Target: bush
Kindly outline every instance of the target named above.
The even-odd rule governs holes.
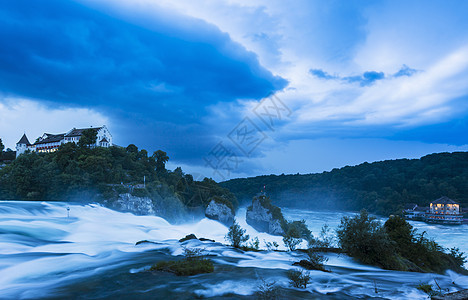
[[[283,237],[283,242],[286,247],[291,251],[294,251],[296,248],[302,241],[299,230],[296,227],[292,226]]]
[[[335,242],[335,238],[331,231],[331,229],[326,223],[321,229],[320,233],[318,238],[314,238],[312,235],[307,239],[309,248],[321,249],[334,247]]]
[[[328,258],[316,252],[309,250],[307,253],[308,257],[308,261],[316,268],[314,269],[322,270],[324,266],[324,262],[325,264],[328,260]]]
[[[365,263],[372,264],[388,269],[407,271],[430,272],[443,273],[447,268],[463,274],[468,273],[463,267],[465,260],[464,254],[455,248],[451,249],[449,253],[445,253],[444,248],[434,241],[423,236],[426,233],[418,234],[409,223],[400,217],[396,216],[390,217],[383,226],[372,217],[368,216],[367,212],[364,209],[358,216],[352,217],[343,217],[337,231],[339,243],[343,251]]]
[[[324,263],[329,260],[328,259],[328,258],[310,249],[307,251],[308,259],[306,260],[300,260],[299,262],[295,262],[293,265],[302,267],[303,268],[309,270],[318,270],[326,272],[330,272],[331,271],[325,269],[324,267]]]
[[[421,283],[416,287],[419,291],[420,290],[427,294],[431,297],[436,296],[441,296],[443,295],[441,289],[439,289],[439,291],[434,290],[432,285],[430,284],[425,284]]]
[[[253,249],[255,250],[259,250],[260,241],[259,241],[258,237],[255,237],[250,243],[249,241],[249,245],[248,247]]]
[[[303,288],[305,289],[310,281],[310,275],[307,271],[299,270],[288,270],[287,272],[287,276],[290,281],[291,286],[298,288]]]
[[[270,300],[283,299],[281,292],[275,281],[271,282],[268,282],[262,278],[261,283],[258,288],[260,290],[255,293],[256,299],[263,300]]]
[[[173,261],[161,261],[156,264],[150,268],[150,271],[160,271],[169,272],[173,273],[178,276],[190,276],[205,273],[211,273],[214,271],[214,267],[212,261],[208,259],[189,260],[185,260]]]
[[[246,230],[241,228],[235,221],[230,227],[228,233],[225,238],[225,239],[229,241],[233,247],[237,248],[241,247],[243,243],[249,240],[249,235],[245,234]]]
[[[434,241],[425,237],[425,232],[418,234],[416,230],[405,220],[398,216],[392,216],[384,223],[384,228],[389,237],[394,243],[397,253],[417,266],[421,270],[427,272],[433,272],[442,273],[447,269],[451,269],[457,272],[466,273],[463,267],[465,260],[464,253],[460,252],[458,248],[447,249],[449,253],[444,253],[444,248]]]
[[[302,221],[293,221],[288,223],[287,226],[287,231],[292,230],[297,231],[297,235],[301,238],[308,240],[312,235],[311,231],[310,231],[305,223],[305,220],[300,220]]]
[[[270,242],[266,242],[268,241],[264,240],[265,245],[268,251],[277,250],[279,246],[279,245],[276,241]]]
[[[349,255],[358,259],[364,263],[377,265],[387,269],[395,269],[396,262],[395,251],[394,247],[380,223],[374,217],[370,217],[366,210],[362,210],[359,215],[351,218],[346,216],[342,218],[337,230],[338,242],[341,248]]]
[[[173,273],[178,276],[190,276],[198,274],[206,273],[210,273],[214,271],[214,266],[211,260],[203,258],[203,249],[197,248],[192,249],[184,248],[184,254],[185,258],[183,260],[175,261],[161,261],[151,267],[149,271],[162,271],[169,272]]]

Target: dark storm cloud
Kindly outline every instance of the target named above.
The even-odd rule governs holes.
[[[180,16],[166,17],[162,11],[160,20],[148,20],[152,26],[138,26],[74,2],[53,0],[43,1],[1,1],[0,8],[0,38],[2,42],[0,49],[0,92],[5,95],[25,97],[39,100],[51,105],[90,107],[113,118],[122,132],[141,132],[133,138],[127,135],[123,142],[140,143],[147,147],[156,139],[162,148],[168,143],[183,156],[188,156],[177,143],[185,133],[190,133],[190,140],[207,135],[206,128],[196,125],[206,112],[205,107],[213,103],[233,101],[240,98],[260,99],[273,91],[284,88],[287,83],[284,79],[274,76],[259,64],[256,56],[231,40],[229,36],[213,26],[201,21]],[[187,125],[191,123],[195,124],[190,130]],[[173,136],[166,139],[164,135]],[[145,22],[143,17],[139,22]]]
[[[371,71],[367,71],[359,75],[342,77],[337,75],[332,75],[325,71],[321,69],[310,69],[309,72],[312,75],[320,79],[331,80],[339,80],[350,83],[359,83],[360,86],[369,86],[373,84],[377,81],[387,78],[384,72]],[[394,74],[389,76],[389,78],[396,77],[400,77],[405,76],[410,77],[419,71],[411,68],[404,64],[399,71]]]

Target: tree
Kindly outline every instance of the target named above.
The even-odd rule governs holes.
[[[167,170],[165,168],[165,163],[169,160],[169,156],[168,158],[167,153],[161,150],[158,150],[154,152],[152,156],[156,161],[156,170],[159,174]]]
[[[240,225],[235,222],[230,226],[229,231],[225,238],[225,239],[229,241],[233,247],[238,248],[245,242],[250,239],[249,235],[245,235],[246,230],[241,228]]]
[[[133,153],[138,154],[138,147],[136,146],[137,145],[131,144],[127,146],[126,151],[129,153]]]
[[[294,251],[298,245],[302,242],[301,235],[299,229],[295,226],[290,226],[288,230],[284,236],[283,237],[283,241],[285,245],[290,251]]]
[[[1,158],[4,148],[5,148],[1,138],[0,139],[0,156]]]
[[[337,231],[338,241],[341,247],[347,254],[360,260],[364,263],[371,264],[375,264],[388,269],[394,269],[395,249],[383,227],[374,217],[369,216],[367,210],[361,210],[360,214],[353,217],[348,217],[346,216],[341,219],[341,223],[338,227]]]
[[[295,287],[296,288],[301,288],[305,289],[309,283],[311,278],[311,277],[309,272],[298,269],[296,270],[288,270],[287,272],[287,276],[290,281],[291,286]]]
[[[97,138],[97,130],[92,128],[91,128],[83,131],[79,141],[78,142],[78,146],[82,148],[88,148],[95,144],[96,144]]]

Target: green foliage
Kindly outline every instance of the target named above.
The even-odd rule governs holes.
[[[152,156],[156,161],[156,170],[158,173],[162,173],[166,171],[165,166],[166,162],[170,159],[169,158],[167,155],[167,153],[161,150],[158,150],[154,152]]]
[[[67,143],[60,146],[57,151],[50,153],[27,152],[0,170],[0,198],[8,200],[58,200],[62,201],[86,199],[86,201],[113,200],[117,199],[119,194],[132,192],[132,185],[143,184],[143,177],[146,177],[146,189],[137,188],[133,189],[133,195],[150,197],[158,207],[158,211],[165,211],[176,219],[188,207],[201,207],[206,206],[210,198],[219,197],[237,206],[237,199],[226,189],[219,186],[215,181],[206,178],[202,181],[187,180],[180,167],[173,172],[167,171],[160,173],[156,171],[156,160],[152,157],[148,157],[147,150],[140,150],[134,145],[130,145],[126,148],[114,146],[108,148],[94,147],[80,147],[72,143]]]
[[[449,253],[445,253],[443,248],[434,241],[423,237],[425,233],[419,234],[413,228],[410,224],[400,217],[396,216],[390,217],[383,226],[374,218],[369,216],[364,209],[360,214],[354,217],[343,217],[337,231],[339,244],[343,250],[351,256],[356,258],[364,263],[376,265],[386,269],[390,269],[406,271],[431,272],[443,273],[445,270],[450,269],[460,273],[468,273],[463,267],[465,260],[464,254],[457,249],[453,248]]]
[[[387,233],[390,240],[394,243],[397,253],[414,264],[423,271],[428,272],[432,272],[443,273],[447,268],[462,273],[467,273],[463,266],[465,259],[464,253],[460,252],[458,248],[452,248],[446,254],[444,248],[434,241],[424,237],[425,232],[418,234],[416,230],[405,220],[398,216],[393,216],[388,219],[384,225],[384,228]]]
[[[400,211],[406,203],[415,203],[421,206],[428,206],[429,202],[445,195],[460,202],[462,207],[468,207],[468,152],[447,153],[432,154],[418,159],[400,159],[371,163],[365,163],[352,167],[348,166],[319,174],[295,175],[272,175],[235,179],[220,183],[223,187],[228,188],[238,199],[246,202],[250,200],[250,195],[255,194],[260,186],[267,185],[270,197],[277,199],[276,205],[295,207],[306,207],[310,209],[331,209],[358,210],[365,208],[370,212],[387,215]]]
[[[301,235],[299,230],[298,227],[294,226],[290,226],[288,230],[284,235],[283,238],[283,242],[287,248],[291,251],[294,251],[298,245],[302,242]]]
[[[450,249],[448,254],[450,258],[454,261],[456,265],[461,266],[462,266],[467,262],[467,258],[464,252],[461,252],[459,248],[454,247]]]
[[[311,278],[309,272],[301,270],[288,270],[287,272],[287,276],[290,281],[291,286],[295,287],[296,288],[301,288],[305,289],[309,283]]]
[[[249,242],[248,248],[250,248],[254,250],[254,251],[258,251],[259,249],[260,242],[258,238],[259,237],[255,237],[251,242]]]
[[[177,261],[161,261],[157,263],[150,268],[150,271],[162,271],[174,273],[178,276],[190,276],[205,273],[212,273],[214,270],[214,266],[211,260],[204,258],[203,253],[203,249],[197,248],[189,249],[191,248],[184,248],[184,259]]]
[[[0,139],[0,157],[2,157],[3,151],[5,148],[1,138]]]
[[[265,279],[261,278],[261,282],[259,286],[258,287],[258,291],[255,293],[256,299],[261,300],[275,300],[284,299],[282,294],[280,288],[277,286],[275,281],[269,282],[268,283]]]
[[[265,240],[264,241],[265,245],[268,251],[277,250],[279,246],[279,245],[276,241],[270,242],[269,242]]]
[[[316,252],[309,250],[308,252],[307,250],[308,260],[315,268],[316,269],[323,269],[323,265],[328,261],[328,258]]]
[[[297,265],[302,267],[308,270],[318,270],[326,272],[331,272],[327,270],[326,270],[324,266],[324,263],[328,261],[328,258],[312,250],[313,249],[308,249],[307,253],[308,259],[306,260],[301,260],[298,262],[296,262],[292,265]]]
[[[201,259],[203,256],[203,252],[204,250],[200,248],[188,248],[184,247],[184,255],[187,261],[195,261]]]
[[[429,284],[425,284],[421,283],[416,287],[419,291],[420,290],[427,294],[431,297],[436,296],[442,296],[443,294],[440,288],[439,287],[439,291],[437,291],[433,289],[433,285]]]
[[[244,242],[248,241],[250,237],[248,237],[250,236],[245,234],[246,230],[241,228],[235,221],[234,224],[230,226],[228,233],[225,238],[226,240],[230,242],[232,246],[236,248],[240,248]]]
[[[329,248],[334,246],[334,243],[335,237],[331,231],[331,228],[327,225],[329,224],[326,224],[322,226],[322,227],[318,238],[314,238],[312,235],[308,240],[309,246],[309,248]]]
[[[341,219],[341,223],[338,227],[337,234],[340,246],[349,255],[358,259],[364,263],[369,264],[374,264],[386,269],[393,269],[396,263],[395,250],[393,245],[390,241],[387,234],[380,223],[375,218],[368,215],[367,211],[362,210],[359,215],[352,217],[348,217],[346,216]]]
[[[173,273],[178,276],[189,276],[206,273],[212,273],[214,270],[214,266],[211,260],[206,259],[192,260],[187,260],[183,260],[175,261],[161,261],[156,264],[150,268],[150,271],[160,271],[169,272]]]
[[[295,237],[306,239],[306,240],[310,238],[312,235],[311,231],[310,231],[305,223],[305,220],[302,220],[298,221],[287,222],[287,227],[288,231],[294,231]]]
[[[91,128],[83,131],[81,136],[78,142],[78,146],[81,148],[87,147],[91,147],[91,146],[96,144],[97,138],[97,129],[93,129]]]

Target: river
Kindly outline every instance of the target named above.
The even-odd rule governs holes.
[[[294,268],[291,263],[302,259],[304,254],[267,251],[245,253],[224,245],[227,227],[215,221],[206,218],[190,223],[173,225],[158,216],[136,216],[130,213],[122,213],[94,204],[89,205],[53,202],[0,201],[0,299],[55,299],[74,298],[91,299],[118,298],[145,299],[186,299],[201,298],[234,299],[253,299],[262,281],[273,282],[280,288],[283,297],[289,299],[354,299],[358,298],[427,299],[427,295],[416,289],[417,284],[437,282],[442,288],[452,291],[468,288],[468,277],[448,271],[445,275],[390,271],[360,264],[345,255],[329,254],[326,266],[332,273],[311,271],[312,281],[305,290],[290,287],[285,272]],[[215,273],[186,277],[179,277],[167,273],[147,271],[151,265],[160,260],[173,259],[183,254],[183,247],[202,248],[215,264]],[[446,247],[456,246],[468,253],[467,239],[468,225],[452,227],[411,222],[419,231],[423,231]],[[339,212],[317,212],[304,210],[282,209],[287,219],[304,219],[315,236],[324,223],[334,228],[338,225],[341,217],[351,213]],[[251,237],[259,237],[260,247],[264,249],[264,241],[275,241],[284,249],[281,238],[256,231],[245,223],[245,208],[238,212],[238,221]],[[191,232],[200,237],[212,239],[217,242],[191,240],[182,244],[177,241]],[[155,242],[135,245],[141,239]]]

